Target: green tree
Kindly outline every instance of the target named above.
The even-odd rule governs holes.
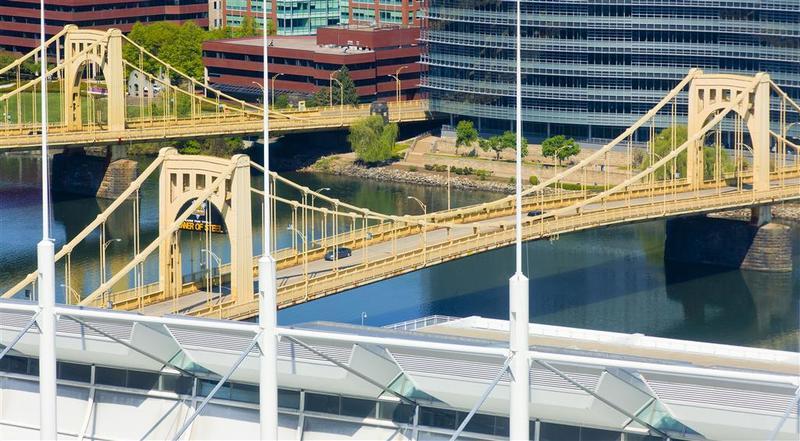
[[[16,61],[17,58],[12,54],[8,52],[4,51],[0,51],[0,69],[5,67],[11,64]]]
[[[288,107],[289,107],[289,100],[287,95],[285,94],[280,94],[275,97],[275,103],[274,107],[278,109],[284,109]]]
[[[581,149],[580,145],[573,138],[567,138],[562,135],[557,135],[544,140],[542,144],[542,154],[546,157],[553,157],[557,159],[560,166],[562,161],[580,153]]]
[[[340,86],[334,82],[333,86],[334,88],[333,104],[340,104],[342,97],[342,92],[338,89],[343,89],[343,103],[352,105],[354,104],[358,104],[358,96],[355,85],[346,66],[342,66],[334,77],[342,84]]]
[[[257,25],[253,17],[245,16],[241,26],[208,31],[198,26],[193,21],[188,21],[180,25],[170,22],[157,22],[147,25],[137,22],[132,28],[128,38],[161,60],[178,70],[198,80],[203,79],[202,43],[207,40],[224,38],[241,37],[251,37],[261,35],[261,29]],[[143,70],[153,75],[158,75],[165,67],[151,56],[144,54],[141,59]],[[127,61],[135,66],[139,66],[140,60],[140,50],[133,45],[127,43],[123,48],[123,56]],[[274,22],[268,21],[268,33],[274,34]],[[180,76],[172,74],[172,80],[176,82]]]
[[[352,150],[356,153],[357,158],[361,161],[368,164],[374,164],[383,162],[389,160],[392,156],[398,133],[398,127],[396,123],[386,124],[380,115],[373,115],[366,118],[356,121],[349,129],[348,141],[350,142]]]
[[[501,135],[493,136],[487,139],[481,139],[479,142],[481,149],[487,152],[492,150],[496,156],[496,160],[500,159],[502,151],[508,149],[516,150],[516,134],[511,131],[506,131]],[[528,150],[528,141],[523,137],[522,140],[522,157],[527,156]]]
[[[473,122],[469,120],[460,120],[456,127],[456,144],[455,142],[456,155],[458,152],[460,146],[470,147],[478,138],[478,133],[474,126]]]
[[[257,25],[255,19],[250,15],[245,15],[239,27],[234,28],[232,33],[235,38],[252,37],[261,35],[261,29]],[[269,26],[272,22],[271,19],[268,23],[268,33],[269,31]]]
[[[648,151],[644,152],[643,158],[640,166],[642,170],[649,168],[651,164],[655,163],[672,152],[674,146],[679,147],[688,140],[688,130],[686,126],[677,126],[662,129],[650,143],[653,154]],[[673,161],[669,161],[666,165],[654,171],[656,181],[670,179],[675,172],[680,177],[687,177],[687,151],[682,151]],[[704,179],[711,179],[715,177],[716,162],[716,148],[704,146],[703,151],[703,169]],[[735,166],[727,151],[721,150],[721,173],[728,173],[734,171]]]
[[[500,142],[504,145],[506,149],[516,150],[516,133],[511,131],[505,131],[500,138]],[[522,136],[521,141],[521,155],[524,159],[528,154],[528,142],[526,138]]]
[[[330,97],[329,92],[329,88],[325,87],[322,87],[316,91],[307,101],[307,106],[328,106]]]

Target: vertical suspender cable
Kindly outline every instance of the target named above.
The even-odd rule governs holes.
[[[516,182],[515,273],[510,279],[509,292],[509,346],[511,353],[511,377],[509,406],[510,410],[510,439],[514,440],[529,439],[529,405],[530,383],[528,351],[529,291],[528,279],[522,272],[522,114],[521,33],[521,0],[516,0],[516,178]]]
[[[259,324],[260,332],[258,343],[260,348],[259,391],[259,401],[260,439],[278,439],[277,372],[277,342],[276,325],[277,320],[276,297],[276,268],[275,261],[271,254],[272,245],[271,241],[272,215],[273,208],[271,201],[269,154],[269,93],[268,80],[269,76],[268,61],[268,25],[267,4],[266,0],[262,4],[263,19],[262,38],[263,75],[262,80],[262,98],[264,190],[264,201],[263,238],[264,248],[259,263]],[[242,213],[249,217],[250,213]]]
[[[55,334],[55,272],[54,243],[50,237],[49,178],[47,135],[48,126],[47,121],[47,57],[45,29],[45,1],[40,0],[40,26],[41,52],[40,59],[41,91],[41,137],[42,221],[42,239],[37,246],[37,255],[39,275],[39,294],[38,301],[41,311],[38,320],[40,332],[40,347],[39,358],[40,439],[45,440],[57,439],[57,408]]]

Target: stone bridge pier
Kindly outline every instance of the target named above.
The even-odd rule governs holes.
[[[114,199],[127,189],[132,182],[138,177],[138,162],[128,158],[126,146],[118,144],[98,149],[94,149],[90,152],[83,148],[65,148],[62,153],[54,155],[52,165],[52,179],[54,191],[61,193],[109,199]]]
[[[791,272],[793,267],[791,227],[771,221],[772,217],[769,206],[753,207],[750,221],[700,216],[678,218],[667,220],[665,248],[665,260],[679,262],[707,264],[749,270],[771,272]]]

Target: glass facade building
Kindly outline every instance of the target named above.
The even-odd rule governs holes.
[[[340,0],[272,0],[266,2],[266,12],[277,26],[277,35],[314,35],[318,28],[338,24],[340,17]],[[262,26],[265,0],[225,0],[225,26],[239,26],[246,15],[252,14],[254,19],[258,26]]]
[[[559,134],[583,138],[612,138],[631,125],[682,79],[691,68],[698,67],[709,73],[751,73],[763,71],[795,99],[800,98],[800,0],[522,0],[523,116],[526,135],[538,137]],[[430,67],[421,82],[429,96],[433,110],[452,115],[453,120],[466,117],[476,121],[483,131],[500,131],[512,128],[515,111],[515,44],[516,2],[495,0],[429,0],[424,11],[428,24],[421,37],[428,47],[421,60]]]

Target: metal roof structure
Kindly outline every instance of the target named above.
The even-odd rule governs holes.
[[[611,432],[692,440],[715,439],[734,440],[797,439],[800,354],[541,325],[530,325],[531,420],[539,423],[599,429]],[[159,318],[102,310],[58,307],[56,351],[59,362],[59,433],[92,438],[172,438],[204,395],[211,401],[190,424],[189,439],[221,436],[252,439],[258,436],[258,405],[259,353],[253,343],[257,324],[171,317]],[[373,402],[374,418],[322,417],[298,404],[297,410],[281,408],[281,436],[297,437],[297,430],[304,431],[304,439],[335,438],[338,430],[360,439],[384,438],[394,432],[397,439],[423,439],[419,431],[451,436],[457,430],[425,427],[418,421],[420,409],[449,411],[477,413],[480,418],[503,418],[508,414],[509,377],[506,321],[472,317],[463,319],[442,318],[402,324],[400,329],[376,328],[320,322],[279,329],[278,383],[281,390],[302,391],[304,397],[326,396]],[[26,427],[36,427],[36,376],[26,377],[0,362],[0,438],[25,438]],[[37,328],[23,332],[36,315],[35,305],[5,300],[0,303],[0,343],[14,360],[38,358]],[[411,406],[418,424],[372,421],[386,404]],[[91,385],[80,386],[67,379],[64,366],[92,366]],[[130,381],[148,374],[159,379],[149,391],[131,392]],[[127,378],[114,386],[96,386],[98,372],[106,377],[115,375]],[[221,379],[219,386],[229,398],[211,398],[211,389]],[[473,435],[467,426],[464,436],[499,440],[495,434]],[[193,387],[161,388],[163,384],[182,383]],[[311,426],[295,424],[308,413]],[[33,403],[30,412],[22,412],[23,403]]]

